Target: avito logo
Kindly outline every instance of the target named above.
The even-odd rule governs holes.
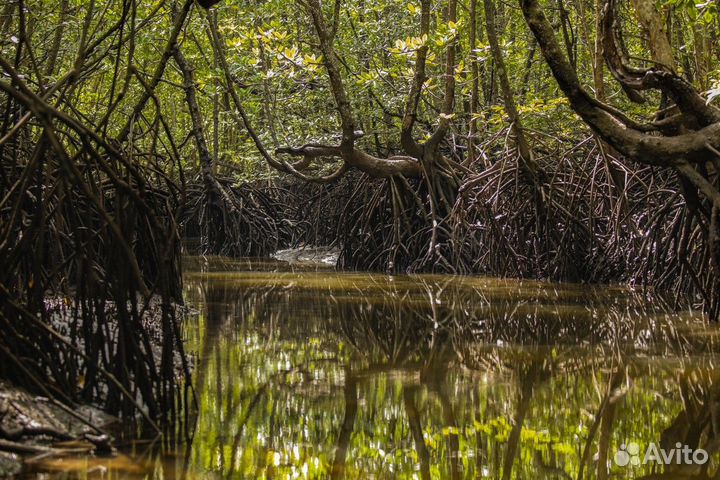
[[[667,450],[660,448],[654,443],[649,444],[642,457],[640,456],[641,450],[640,445],[632,441],[621,445],[614,456],[614,460],[617,465],[621,467],[645,465],[651,463],[662,465],[703,465],[708,462],[709,456],[706,450],[702,449],[694,449],[678,442],[673,449]]]

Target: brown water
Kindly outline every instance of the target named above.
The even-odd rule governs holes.
[[[642,457],[651,442],[669,449],[677,442],[710,450],[709,473],[715,474],[720,392],[714,366],[720,358],[717,329],[704,326],[699,313],[672,313],[662,302],[620,287],[602,288],[486,278],[421,275],[403,276],[338,272],[268,261],[189,260],[185,279],[187,300],[199,311],[186,325],[187,347],[196,359],[195,380],[200,409],[192,443],[153,449],[139,444],[125,457],[88,464],[85,458],[47,468],[112,478],[370,478],[374,479],[481,478],[642,478],[692,478],[703,471],[698,466],[618,465],[613,458],[622,444],[638,443]]]

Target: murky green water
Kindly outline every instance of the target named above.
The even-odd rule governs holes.
[[[588,478],[684,478],[715,473],[718,457],[718,377],[714,368],[720,357],[717,329],[703,326],[699,315],[688,312],[670,315],[659,299],[649,300],[627,289],[451,276],[393,276],[301,269],[292,272],[282,263],[191,259],[186,276],[187,299],[199,312],[186,327],[189,349],[196,357],[196,387],[200,409],[193,442],[158,460],[132,459],[130,463],[143,467],[138,473],[119,467],[117,475],[182,476],[212,478],[449,478],[551,479]],[[708,449],[712,459],[703,467],[647,464],[620,466],[614,460],[619,447],[632,441],[640,446],[640,461],[651,443],[670,450],[676,443]]]

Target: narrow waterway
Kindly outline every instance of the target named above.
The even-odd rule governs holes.
[[[656,472],[668,472],[659,478],[688,478],[703,471],[696,466],[661,466],[653,462],[641,464],[648,445],[672,449],[677,444],[708,448],[712,473],[716,467],[716,446],[704,444],[710,430],[717,427],[718,375],[713,368],[720,358],[717,329],[704,326],[700,315],[692,312],[673,313],[662,301],[621,287],[596,287],[474,277],[345,273],[301,263],[292,266],[276,260],[192,259],[186,263],[186,299],[197,311],[185,326],[188,349],[195,358],[195,383],[200,406],[193,442],[157,456],[130,455],[114,472],[119,477],[262,478],[451,478],[638,478]],[[639,445],[639,463],[620,448],[632,443]]]

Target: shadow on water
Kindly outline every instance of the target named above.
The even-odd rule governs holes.
[[[720,393],[714,366],[719,357],[718,330],[706,326],[694,312],[670,313],[661,301],[620,287],[595,287],[472,277],[432,276],[391,276],[299,268],[293,271],[280,262],[195,260],[186,275],[186,298],[199,312],[186,327],[188,350],[196,354],[195,380],[200,406],[193,442],[135,463],[144,466],[140,473],[115,468],[117,476],[244,478],[499,478],[601,478],[715,478],[720,444],[718,412]],[[704,465],[667,465],[641,461],[650,443],[670,451],[677,443],[709,452],[711,459]],[[621,466],[625,445],[640,445],[639,464],[628,454],[629,465]]]

